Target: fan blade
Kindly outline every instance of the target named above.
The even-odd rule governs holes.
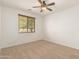
[[[40,12],[43,12],[42,8]]]
[[[46,5],[46,3],[47,2],[43,1],[43,4]]]
[[[40,8],[42,6],[35,6],[32,8]]]
[[[52,9],[48,8],[46,8],[50,11],[54,11]]]
[[[51,3],[46,5],[49,6],[55,5],[55,2],[53,2]]]
[[[37,1],[41,4],[42,4],[42,1],[40,0]]]

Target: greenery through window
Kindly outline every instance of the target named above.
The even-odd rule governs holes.
[[[33,17],[23,15],[19,14],[19,32],[29,32],[27,33],[35,32],[35,18]]]

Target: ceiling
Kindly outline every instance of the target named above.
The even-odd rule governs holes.
[[[0,1],[2,4],[2,5],[6,6],[20,9],[25,10],[29,10],[35,13],[44,15],[48,14],[53,13],[64,10],[71,7],[76,5],[79,4],[79,0],[45,0],[47,4],[48,3],[55,2],[57,4],[55,6],[49,7],[53,9],[53,11],[52,12],[46,11],[42,13],[40,13],[40,9],[38,8],[31,8],[34,6],[40,5],[37,0],[0,0]]]

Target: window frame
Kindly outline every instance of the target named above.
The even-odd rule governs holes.
[[[18,14],[18,31],[19,31],[19,33],[34,33],[35,32],[35,17],[27,16],[26,15]],[[27,21],[27,31],[24,32],[20,32],[20,30],[21,28],[20,28],[20,24],[19,21],[20,21],[20,18],[19,18],[20,16],[27,17],[27,20],[26,20]],[[32,30],[34,30],[34,31],[29,32],[28,30],[30,29],[28,29],[28,21],[30,18],[33,18],[33,21],[34,21],[34,28]],[[31,29],[30,30],[31,30]]]

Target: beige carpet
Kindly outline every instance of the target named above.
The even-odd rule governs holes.
[[[53,43],[48,42],[43,40],[39,40],[41,41],[38,41],[26,44],[16,46],[8,48],[2,49],[1,53],[0,54],[0,59],[79,59],[79,51],[78,50],[66,47]]]

